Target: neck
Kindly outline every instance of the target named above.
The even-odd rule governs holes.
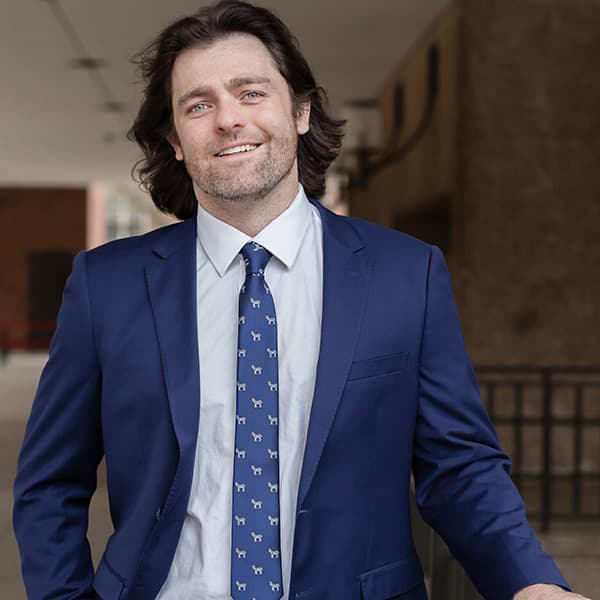
[[[234,227],[252,238],[274,220],[288,208],[298,193],[298,177],[290,177],[283,181],[266,196],[258,200],[253,200],[233,202],[227,202],[196,192],[198,202],[205,210],[218,219]]]

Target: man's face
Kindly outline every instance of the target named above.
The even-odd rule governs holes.
[[[307,106],[295,119],[287,83],[278,70],[266,47],[254,35],[236,34],[205,47],[189,48],[179,55],[174,64],[172,75],[172,102],[175,131],[170,138],[177,160],[183,160],[192,179],[196,195],[199,201],[206,197],[213,202],[243,202],[260,200],[280,189],[296,189],[298,178],[296,152],[298,135],[308,131],[309,110]]]

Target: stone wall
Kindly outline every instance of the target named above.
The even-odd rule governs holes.
[[[586,0],[485,0],[462,0],[460,151],[464,252],[459,266],[458,298],[470,352],[478,363],[600,364],[600,79],[598,75],[600,51],[600,3]]]
[[[390,97],[397,82],[404,84],[407,96],[407,117],[403,132],[409,135],[422,111],[426,52],[433,42],[440,47],[440,96],[433,121],[417,147],[405,159],[375,175],[366,186],[350,189],[351,213],[391,226],[398,225],[397,215],[427,204],[435,195],[446,194],[450,201],[451,242],[446,252],[470,355],[476,364],[600,365],[600,78],[598,74],[600,51],[600,2],[585,0],[459,0],[447,10],[393,72],[380,93],[382,117],[389,131]]]

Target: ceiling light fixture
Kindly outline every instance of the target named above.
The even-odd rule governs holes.
[[[81,57],[79,58],[73,59],[68,62],[69,67],[76,69],[89,70],[98,70],[107,66],[109,61],[103,59],[88,57]]]

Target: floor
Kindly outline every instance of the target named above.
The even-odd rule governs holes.
[[[27,354],[12,353],[5,366],[0,366],[0,555],[0,599],[25,600],[26,596],[20,573],[20,562],[16,543],[12,529],[12,509],[13,501],[12,488],[19,449],[23,438],[26,420],[30,410],[38,378],[47,357],[44,353]],[[106,540],[112,529],[108,515],[106,491],[103,474],[99,473],[99,488],[92,501],[90,509],[90,526],[89,535],[94,563],[97,564]]]

